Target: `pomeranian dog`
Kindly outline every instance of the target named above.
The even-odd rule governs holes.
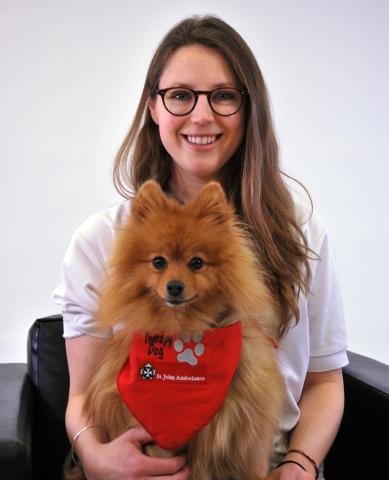
[[[132,204],[128,222],[117,234],[97,317],[103,328],[115,326],[113,337],[109,340],[104,357],[88,388],[85,410],[90,419],[89,425],[99,425],[106,431],[108,440],[112,440],[130,428],[142,424],[156,442],[145,447],[145,454],[156,456],[174,455],[183,451],[187,454],[191,480],[263,480],[268,472],[274,437],[283,407],[284,386],[277,360],[277,349],[271,339],[277,329],[276,310],[247,235],[237,220],[218,182],[209,182],[193,201],[184,205],[166,196],[155,181],[147,181],[139,190]],[[66,480],[85,479],[80,464],[65,475]]]

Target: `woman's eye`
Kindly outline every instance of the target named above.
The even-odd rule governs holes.
[[[192,270],[198,270],[202,268],[204,264],[204,262],[201,258],[195,257],[191,259],[189,263],[189,268]]]
[[[193,93],[183,90],[172,90],[174,91],[169,91],[168,95],[168,99],[170,100],[179,101],[186,101],[191,100],[192,94]]]
[[[167,267],[167,261],[164,257],[160,256],[156,256],[152,261],[153,266],[157,269],[159,270],[163,269]]]
[[[213,99],[217,101],[224,101],[235,100],[237,96],[236,92],[232,91],[224,90],[218,90],[220,91],[216,91],[213,96]]]

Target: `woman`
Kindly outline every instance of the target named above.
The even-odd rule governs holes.
[[[311,480],[317,476],[317,465],[321,464],[336,434],[343,411],[343,386],[341,369],[347,362],[344,322],[341,302],[327,236],[321,222],[307,207],[293,199],[280,170],[277,145],[273,128],[266,88],[257,62],[243,39],[228,25],[215,16],[188,18],[174,27],[162,41],[151,62],[140,102],[132,126],[117,155],[114,171],[115,185],[126,201],[87,220],[75,233],[65,258],[62,285],[55,291],[55,300],[62,306],[70,379],[69,399],[66,416],[66,426],[88,478],[94,480],[148,479],[157,476],[161,479],[180,480],[188,478],[189,472],[185,458],[157,459],[144,456],[140,446],[151,438],[142,428],[132,429],[110,443],[104,443],[104,433],[97,428],[87,428],[87,419],[82,412],[85,390],[104,349],[105,339],[111,332],[100,333],[96,328],[94,316],[116,228],[123,222],[128,212],[129,199],[144,181],[150,178],[157,180],[164,190],[184,202],[194,197],[205,183],[212,179],[218,180],[253,238],[258,255],[265,269],[268,284],[277,303],[281,321],[278,333],[280,341],[280,360],[288,391],[286,412],[280,426],[283,433],[276,442],[269,480]]]

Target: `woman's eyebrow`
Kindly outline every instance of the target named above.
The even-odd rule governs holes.
[[[211,90],[221,88],[231,87],[232,88],[236,88],[236,86],[234,82],[223,82],[221,83],[213,84],[213,88],[211,88]],[[197,90],[193,88],[193,83],[192,85],[184,82],[175,82],[169,87],[164,87],[167,88],[176,88],[178,87],[192,89]]]

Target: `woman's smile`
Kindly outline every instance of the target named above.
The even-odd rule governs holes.
[[[185,141],[189,144],[190,148],[193,148],[198,151],[207,151],[214,147],[220,139],[222,135],[221,134],[195,135],[189,135],[181,134]]]
[[[183,135],[186,140],[190,143],[192,144],[203,145],[214,143],[218,137],[215,135],[202,136],[188,135]]]

